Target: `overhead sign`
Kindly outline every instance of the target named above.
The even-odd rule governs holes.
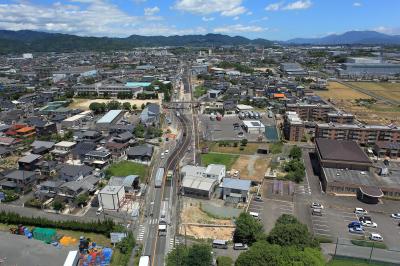
[[[126,237],[126,233],[110,233],[110,240],[112,244],[117,243],[119,243],[122,239]]]

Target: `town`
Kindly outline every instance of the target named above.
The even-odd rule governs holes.
[[[397,265],[400,261],[400,210],[398,202],[400,198],[400,48],[386,46],[302,45],[290,46],[277,43],[268,47],[257,45],[225,45],[210,47],[157,47],[105,52],[27,53],[0,55],[0,237],[0,265],[63,265],[188,265],[175,262],[187,256],[205,263],[194,265],[251,265],[273,265],[255,261],[261,249],[293,259],[285,246],[300,246],[297,256],[305,258],[299,265],[325,265],[327,258],[349,258]]]

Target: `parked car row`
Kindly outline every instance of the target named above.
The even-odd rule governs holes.
[[[228,249],[228,242],[225,240],[213,240],[212,246],[213,248],[222,249]],[[248,249],[248,245],[243,243],[234,243],[233,248],[235,250],[246,250]]]
[[[261,118],[261,114],[259,112],[251,111],[245,111],[243,112],[239,112],[239,116],[238,114],[239,119],[251,118],[252,119],[259,119]]]

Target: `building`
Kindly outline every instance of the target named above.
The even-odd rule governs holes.
[[[108,130],[110,126],[115,124],[123,117],[124,113],[124,111],[122,110],[110,110],[102,117],[96,122],[96,127],[100,130],[104,130],[102,131]]]
[[[394,125],[383,126],[377,125],[351,124],[325,123],[317,123],[315,129],[315,138],[324,138],[336,140],[352,140],[357,142],[363,145],[372,145],[379,141],[400,142],[400,128]]]
[[[78,114],[65,119],[61,123],[61,127],[66,129],[75,128],[79,127],[83,125],[85,121],[89,120],[91,117],[91,111],[85,111]]]
[[[242,122],[245,130],[250,134],[264,134],[265,132],[265,126],[260,122],[262,121],[256,120],[246,120]]]
[[[379,158],[383,158],[388,157],[392,159],[396,159],[400,157],[400,143],[398,142],[384,141],[377,141],[373,147],[374,154],[376,154]]]
[[[342,78],[368,77],[379,77],[394,76],[400,73],[400,64],[386,63],[343,63],[340,68],[336,70],[337,75]]]
[[[58,171],[59,175],[59,179],[62,180],[66,182],[75,181],[79,179],[83,179],[83,178],[92,174],[94,170],[94,168],[86,165],[69,165],[65,164],[60,166]]]
[[[33,154],[29,154],[27,155],[22,157],[18,160],[19,170],[32,171],[33,171],[37,168],[36,165],[42,158],[42,156],[40,155]]]
[[[122,177],[112,176],[109,181],[108,184],[108,185],[113,186],[123,186],[125,190],[125,193],[133,193],[135,189],[139,189],[139,187],[140,179],[138,175],[127,175],[129,176]]]
[[[131,160],[150,161],[151,161],[152,156],[153,152],[153,146],[152,146],[148,144],[145,144],[136,146],[130,148],[126,151],[127,159]]]
[[[26,193],[30,191],[33,187],[36,182],[37,178],[37,174],[33,171],[15,170],[4,176],[4,179],[0,184],[1,189],[8,190],[13,190],[17,192],[18,193]]]
[[[251,181],[249,180],[244,180],[228,178],[224,178],[224,179],[221,185],[222,191],[222,198],[229,201],[236,202],[247,202],[249,198],[249,193],[251,185]]]
[[[190,196],[200,198],[211,199],[216,187],[218,183],[217,180],[213,179],[214,178],[198,177],[189,175],[185,175],[183,179],[182,180],[181,190],[183,195],[188,196]]]
[[[72,86],[76,94],[85,94],[103,96],[107,95],[111,97],[117,97],[119,93],[132,93],[134,96],[141,92],[152,84],[149,82],[130,82],[122,83],[124,82],[115,83],[111,83],[113,84],[100,82],[99,83],[87,85],[78,85]]]
[[[307,70],[306,72],[302,66],[298,63],[281,63],[280,66],[280,70],[289,76],[299,77],[303,77],[308,75]]]
[[[99,192],[98,197],[100,206],[105,210],[119,210],[122,206],[125,199],[125,191],[124,186],[113,186],[107,185]]]
[[[334,109],[333,107],[327,104],[322,104],[296,103],[292,104],[288,103],[286,106],[286,111],[296,112],[301,119],[307,121],[326,121],[327,119],[328,113],[330,113],[335,110]]]
[[[68,158],[71,153],[72,149],[75,147],[76,143],[77,142],[64,141],[63,141],[56,143],[54,146],[54,148],[51,152],[55,157],[57,161],[65,162]]]
[[[112,156],[111,152],[106,149],[102,147],[98,149],[90,151],[84,155],[84,163],[90,166],[92,166],[98,168],[103,168],[111,162]]]
[[[353,124],[355,121],[355,117],[353,114],[340,112],[333,112],[327,114],[327,120],[326,122],[330,123],[349,124]]]
[[[141,123],[147,126],[156,125],[160,124],[159,123],[160,115],[160,107],[158,104],[150,103],[143,109],[140,115],[140,119]]]
[[[206,167],[189,165],[185,165],[181,170],[181,174],[185,177],[186,176],[190,176],[200,178],[202,177],[211,178],[217,181],[219,184],[226,175],[226,166],[224,165],[215,164],[211,164]]]
[[[289,140],[290,141],[300,141],[304,138],[305,127],[304,123],[298,115],[297,113],[288,111],[287,113],[286,111],[284,118],[283,131],[285,139]]]

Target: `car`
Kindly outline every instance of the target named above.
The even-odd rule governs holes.
[[[369,213],[365,210],[365,209],[357,207],[356,209],[355,207],[354,213],[357,214],[361,214],[364,215]]]
[[[234,243],[233,249],[236,250],[247,250],[248,248],[247,244],[239,243]]]
[[[362,229],[362,224],[358,221],[352,221],[352,222],[348,224],[348,228],[359,227],[361,227]]]
[[[395,219],[400,219],[400,213],[395,213],[391,214],[391,217]]]
[[[371,233],[369,237],[369,239],[373,241],[377,241],[381,242],[383,241],[383,237],[378,233]]]
[[[164,160],[164,152],[160,154],[162,155],[160,156],[162,160],[163,158]]]
[[[312,215],[317,216],[322,216],[322,209],[318,208],[320,209],[313,208],[312,211]]]
[[[360,222],[365,221],[372,221],[372,218],[369,216],[363,216],[359,217],[359,220]]]
[[[363,235],[364,233],[364,231],[362,227],[355,226],[357,227],[351,227],[349,228],[349,232],[355,234],[359,234]]]
[[[323,205],[319,203],[314,202],[311,204],[311,208],[316,209],[324,209],[324,206]]]
[[[233,177],[238,177],[239,175],[239,171],[237,170],[233,173]]]
[[[164,151],[165,154],[168,154],[169,152],[168,148],[167,150]]]
[[[367,220],[363,221],[365,220],[361,221],[361,224],[366,227],[376,228],[377,227],[377,223]]]
[[[261,196],[260,195],[256,195],[258,196],[255,196],[254,200],[259,202],[263,202],[263,200]]]

